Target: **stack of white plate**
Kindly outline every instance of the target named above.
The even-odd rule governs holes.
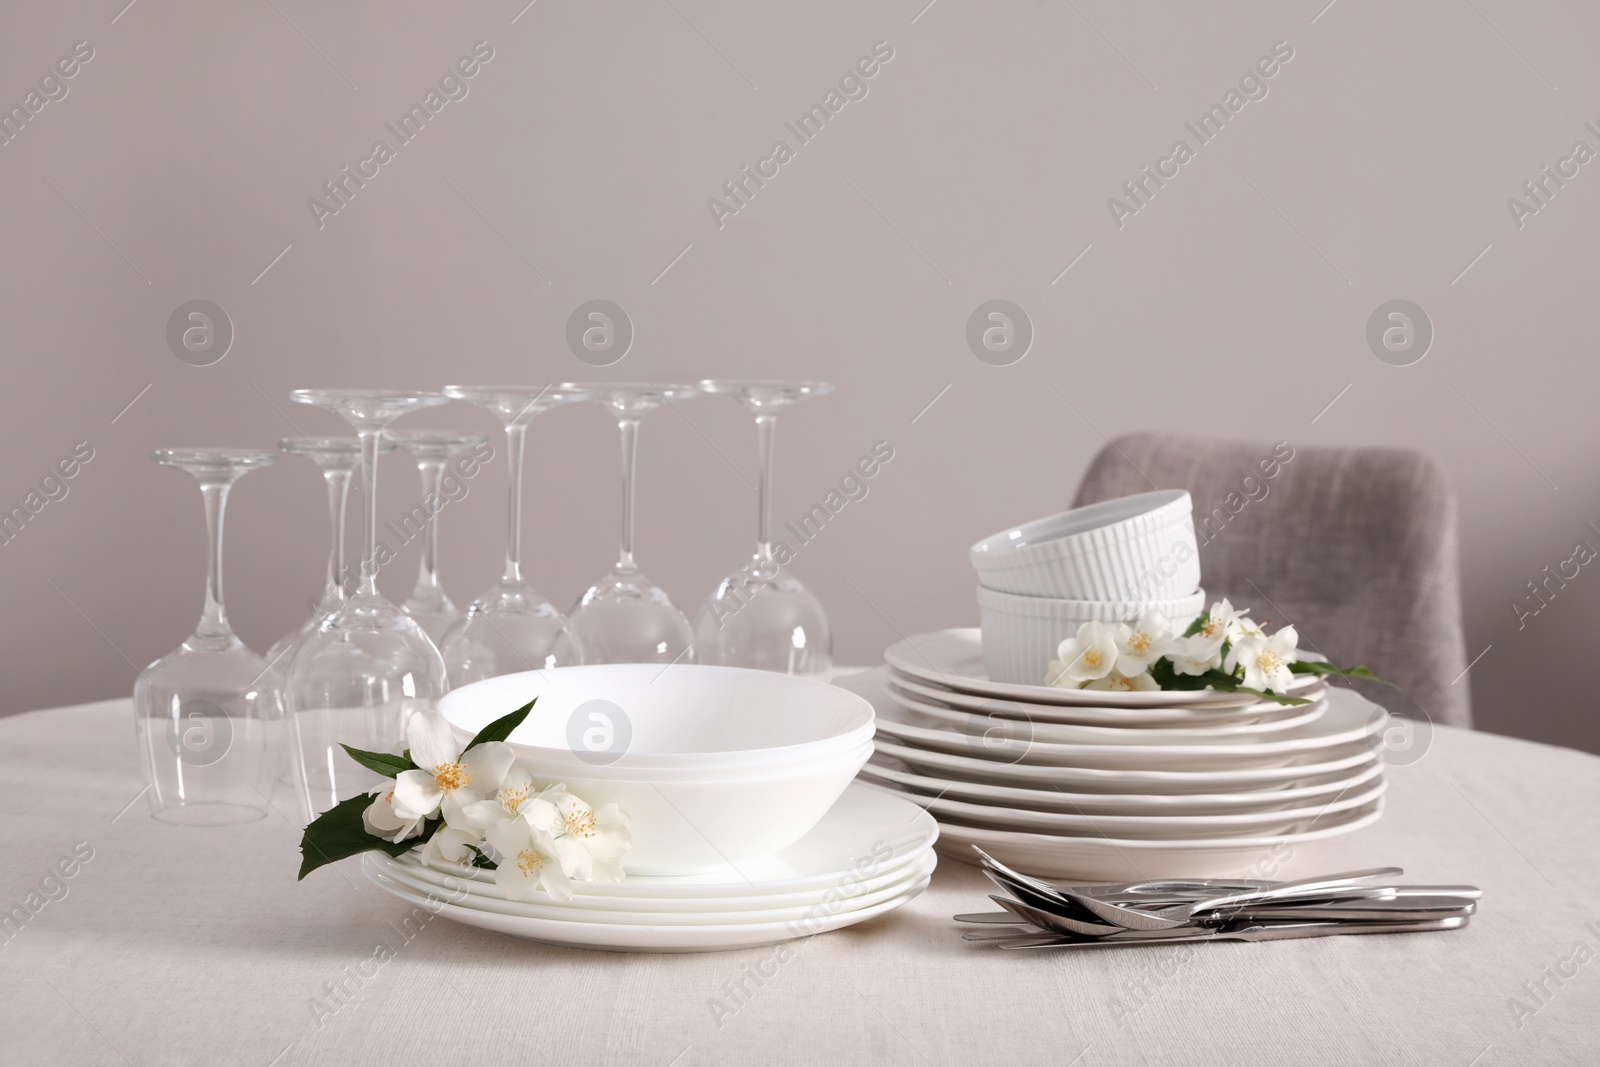
[[[835,683],[867,698],[877,710],[876,757],[862,768],[861,779],[898,792],[933,813],[941,827],[941,851],[967,861],[975,844],[1008,864],[1044,877],[1115,881],[1161,876],[1214,876],[1240,874],[1267,855],[1362,828],[1379,819],[1385,783],[1375,741],[1388,713],[1349,690],[1329,687],[1313,676],[1299,678],[1289,694],[1312,702],[1285,706],[1246,695],[1214,692],[1108,692],[995,682],[985,672],[980,631],[962,628],[914,637],[885,651],[889,666],[840,679]]]
[[[491,872],[461,865],[425,863],[415,850],[394,860],[378,852],[364,856],[363,870],[377,885],[410,904],[461,923],[554,945],[617,951],[692,952],[754,947],[835,930],[870,919],[907,903],[926,887],[937,860],[933,850],[939,827],[927,813],[899,798],[860,784],[852,784],[808,835],[778,854],[693,875],[631,876],[617,884],[576,883],[573,899],[563,902],[541,895],[537,901],[510,901],[500,891]]]
[[[618,884],[576,883],[572,899],[507,900],[488,871],[455,865],[426,867],[416,849],[396,859],[369,852],[363,865],[369,877],[387,891],[455,921],[554,944],[618,950],[693,951],[743,947],[807,936],[864,921],[907,902],[925,887],[935,863],[936,822],[918,805],[852,781],[872,752],[875,710],[866,699],[819,681],[757,670],[707,665],[619,664],[569,667],[499,676],[455,689],[441,700],[438,710],[463,743],[509,711],[534,701],[532,710],[505,742],[541,788],[558,782],[595,808],[614,802],[629,814],[633,847],[622,858],[626,879]]]

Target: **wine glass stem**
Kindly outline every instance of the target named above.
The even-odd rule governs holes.
[[[352,471],[330,469],[324,471],[325,484],[328,492],[328,499],[331,541],[323,601],[324,606],[331,606],[343,600],[346,562],[345,551],[346,514]]]
[[[205,480],[200,485],[204,503],[208,537],[208,559],[204,608],[195,636],[206,639],[227,638],[232,634],[225,613],[222,578],[222,536],[224,511],[231,480],[215,481]]]
[[[378,568],[376,556],[377,533],[376,468],[381,432],[378,428],[358,430],[361,447],[361,470],[365,495],[364,518],[364,534],[365,552],[361,562],[361,575],[360,592],[367,596],[377,596],[376,576]]]
[[[444,466],[442,462],[431,460],[418,461],[418,467],[423,483],[423,503],[429,513],[429,517],[423,541],[422,556],[417,589],[435,591],[439,589],[437,557],[438,549],[439,510],[436,506],[440,499],[439,495]]]
[[[506,427],[508,470],[508,516],[506,560],[502,583],[509,585],[523,584],[523,576],[520,562],[521,554],[522,507],[521,503],[526,431],[526,424],[513,424]]]
[[[773,450],[776,420],[776,415],[758,414],[756,418],[760,463],[758,498],[758,556],[764,560],[771,558],[771,488],[773,469]]]
[[[619,423],[621,443],[623,498],[621,540],[618,565],[618,570],[629,571],[635,569],[634,554],[634,490],[636,463],[637,439],[639,420],[635,418],[620,418]]]

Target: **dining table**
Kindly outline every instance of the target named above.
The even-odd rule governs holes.
[[[1600,758],[1574,750],[1439,725],[1390,760],[1385,814],[1375,825],[1347,837],[1269,853],[1258,876],[1280,878],[1379,866],[1404,867],[1405,881],[1482,886],[1480,907],[1466,928],[1443,932],[1063,950],[1010,950],[964,940],[954,914],[989,910],[992,887],[974,866],[944,854],[928,889],[905,906],[854,927],[757,949],[691,954],[621,954],[550,947],[423,916],[367,882],[354,859],[297,878],[302,819],[285,785],[265,818],[233,827],[180,827],[151,819],[128,699],[20,713],[0,720],[0,801],[9,812],[0,882],[0,1063],[93,1065],[536,1064],[1028,1064],[1105,1065],[1600,1064]]]

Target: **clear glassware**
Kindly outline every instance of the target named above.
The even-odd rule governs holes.
[[[344,417],[356,430],[361,444],[361,469],[365,493],[363,554],[357,591],[327,617],[294,653],[285,686],[297,782],[307,818],[381,782],[380,777],[354,763],[339,747],[341,743],[373,750],[391,750],[404,736],[404,726],[413,712],[431,709],[446,689],[445,667],[437,649],[416,621],[377,592],[376,573],[392,552],[377,539],[376,469],[383,428],[400,415],[447,402],[442,395],[421,392],[329,389],[292,391],[290,399],[324,408]]]
[[[452,687],[507,673],[584,663],[583,651],[565,616],[526,580],[522,571],[522,480],[527,427],[536,416],[557,406],[591,399],[589,390],[567,383],[547,386],[445,386],[444,395],[481,406],[500,418],[507,439],[508,517],[505,567],[501,578],[448,627],[441,647]]]
[[[755,555],[745,566],[719,583],[701,607],[696,622],[696,653],[700,663],[748,667],[802,675],[825,675],[831,668],[831,632],[826,615],[816,596],[786,570],[787,553],[774,554],[771,530],[773,453],[777,410],[805,398],[832,393],[833,385],[817,382],[705,380],[699,384],[705,394],[729,396],[743,404],[755,417],[760,455],[757,540]]]
[[[634,491],[638,427],[641,415],[665,403],[698,396],[700,388],[688,385],[606,384],[584,386],[617,418],[621,439],[623,496],[621,541],[618,561],[611,571],[580,596],[569,617],[583,644],[585,656],[590,663],[654,662],[693,662],[694,631],[688,620],[664,592],[640,571],[634,559]]]
[[[446,464],[460,452],[486,444],[485,435],[426,430],[406,430],[386,432],[383,439],[409,452],[416,462],[423,485],[422,507],[425,512],[421,561],[417,581],[410,596],[400,608],[415,618],[436,645],[441,644],[445,631],[458,615],[459,610],[441,585],[438,570],[438,539],[439,515],[448,498],[442,491]],[[414,512],[403,523],[415,518]]]
[[[301,625],[278,640],[268,651],[269,679],[276,688],[282,689],[295,648],[314,632],[321,620],[341,606],[347,598],[345,549],[347,503],[353,475],[360,462],[360,441],[353,437],[282,438],[278,445],[282,452],[306,457],[316,464],[322,473],[327,491],[331,541],[322,596]],[[381,451],[391,451],[396,446],[386,441],[380,445]]]
[[[275,454],[263,451],[219,448],[157,449],[154,461],[187,471],[199,481],[209,536],[204,608],[196,630],[179,648],[151,664],[140,674],[133,691],[134,708],[152,815],[162,821],[193,825],[225,825],[259,819],[268,812],[274,775],[279,764],[284,728],[283,709],[275,689],[259,684],[267,661],[245,646],[230,628],[225,611],[222,578],[223,519],[228,492],[240,475],[275,462]]]

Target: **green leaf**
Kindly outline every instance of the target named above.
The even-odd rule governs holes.
[[[357,763],[383,776],[393,778],[403,771],[417,769],[408,752],[402,755],[357,749],[347,745],[340,745]]]
[[[1298,661],[1290,665],[1290,669],[1293,673],[1325,676],[1330,675],[1374,681],[1397,689],[1397,686],[1378,677],[1367,667],[1363,665],[1348,669],[1341,669],[1329,663],[1320,661]]]
[[[302,864],[297,878],[302,879],[313,870],[325,865],[366,851],[381,850],[392,856],[398,856],[425,841],[436,827],[425,826],[423,835],[397,844],[371,835],[366,831],[361,814],[377,799],[367,794],[358,794],[329,809],[306,827],[301,841]]]
[[[1210,619],[1209,612],[1204,612],[1195,618],[1184,632],[1183,636],[1187,637],[1192,636],[1198,633],[1209,623]]]
[[[468,844],[467,848],[472,853],[471,866],[491,870],[497,869],[497,863],[482,852],[476,845]]]
[[[492,722],[479,731],[462,752],[468,751],[482,743],[504,741],[524,721],[536,702],[536,698],[522,707]]]

